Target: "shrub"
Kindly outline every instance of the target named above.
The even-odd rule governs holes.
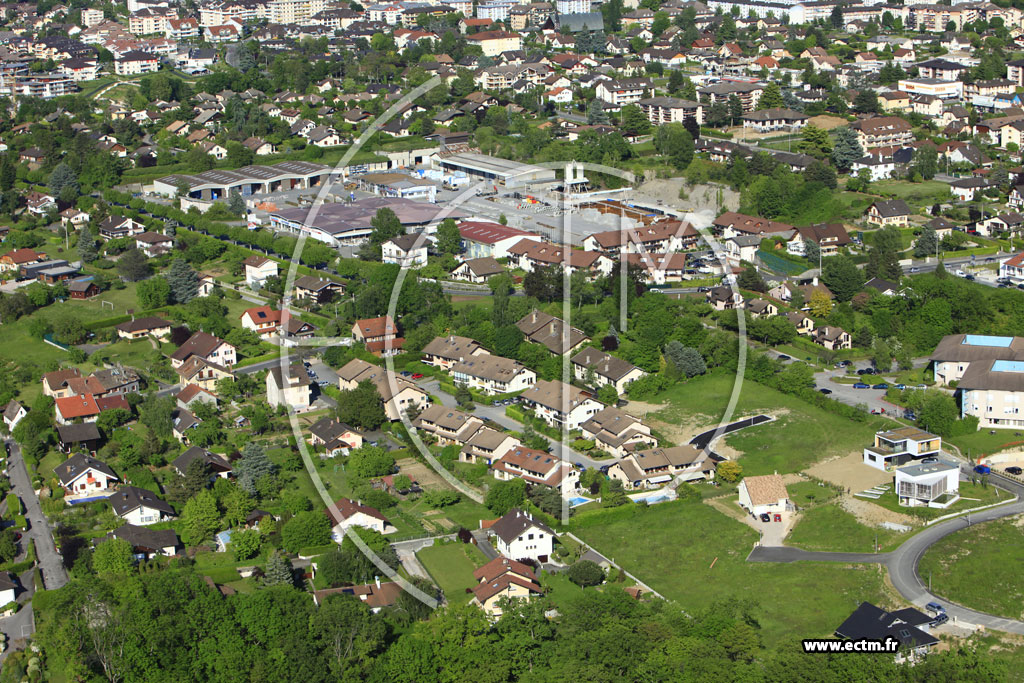
[[[568,571],[568,578],[574,583],[582,587],[586,587],[600,585],[605,580],[605,575],[601,567],[592,561],[588,560],[581,560],[572,565]]]

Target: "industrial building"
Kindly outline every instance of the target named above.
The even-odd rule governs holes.
[[[429,203],[394,197],[372,197],[348,203],[324,204],[315,209],[308,207],[288,208],[271,213],[270,220],[273,229],[303,234],[334,246],[357,245],[365,241],[373,231],[371,222],[379,210],[385,208],[391,209],[409,232],[432,232],[431,228],[446,218],[460,219],[466,217],[466,213]]]
[[[459,153],[437,158],[434,163],[437,168],[450,173],[464,173],[471,178],[500,185],[508,189],[514,189],[556,182],[556,174],[555,170],[475,153]]]
[[[306,189],[318,186],[327,180],[331,172],[328,166],[301,161],[288,161],[269,166],[248,166],[235,170],[213,170],[194,175],[175,174],[154,180],[153,192],[170,197],[177,196],[180,187],[187,187],[187,197],[208,200],[224,199],[233,191],[245,196],[295,189]]]

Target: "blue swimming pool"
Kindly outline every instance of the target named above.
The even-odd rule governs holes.
[[[576,496],[568,500],[570,507],[576,507],[593,501],[590,499],[580,496]]]

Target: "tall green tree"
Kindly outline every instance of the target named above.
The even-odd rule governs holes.
[[[774,82],[770,82],[765,88],[759,100],[758,107],[759,110],[776,108],[783,108],[785,105],[780,86]]]
[[[833,163],[840,172],[844,173],[848,172],[854,163],[864,156],[864,151],[859,142],[856,133],[848,127],[843,127],[834,131],[834,142],[831,156]]]
[[[171,297],[175,303],[186,304],[198,295],[199,283],[199,277],[195,270],[182,258],[174,258],[166,275],[166,279],[169,285]]]
[[[91,263],[96,260],[98,254],[97,247],[97,240],[86,225],[79,232],[77,247],[77,251],[80,259],[86,263]]]
[[[456,254],[460,253],[462,247],[461,235],[455,222],[452,218],[447,218],[438,225],[436,236],[436,246],[438,251],[445,254]]]
[[[136,248],[130,248],[119,256],[117,263],[117,269],[120,275],[125,279],[131,282],[143,280],[148,277],[152,272],[152,268],[146,256],[141,251]]]
[[[181,535],[182,539],[187,545],[194,546],[210,539],[220,526],[220,517],[216,500],[212,492],[208,490],[202,490],[187,502],[182,512],[182,524]]]

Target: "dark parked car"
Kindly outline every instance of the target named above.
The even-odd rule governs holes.
[[[969,281],[975,281],[976,277],[972,274],[967,274],[966,276],[965,274],[965,279]]]
[[[819,389],[819,392],[825,395],[829,395],[833,393],[830,389],[826,388],[823,388]]]
[[[1005,471],[1009,474],[1017,476],[1024,474],[1024,470],[1020,467],[1014,466],[1006,467]]]
[[[879,384],[875,384],[872,388],[874,389],[878,389],[887,390],[889,387],[887,383],[877,383]]]
[[[949,620],[948,615],[944,612],[937,615],[930,623],[929,621],[929,626],[936,627],[941,625]]]
[[[781,361],[786,361],[791,360],[791,357],[787,355],[783,354],[779,354],[777,358]]]
[[[767,513],[762,513],[760,516],[760,520],[767,523],[771,522],[771,518],[769,514]]]
[[[927,457],[922,459],[921,462],[924,464],[931,464],[936,463],[938,462],[938,458],[933,456],[931,457]]]
[[[853,383],[853,388],[858,389],[866,389],[870,388],[870,385],[866,383],[862,382],[858,382],[854,384]]]

